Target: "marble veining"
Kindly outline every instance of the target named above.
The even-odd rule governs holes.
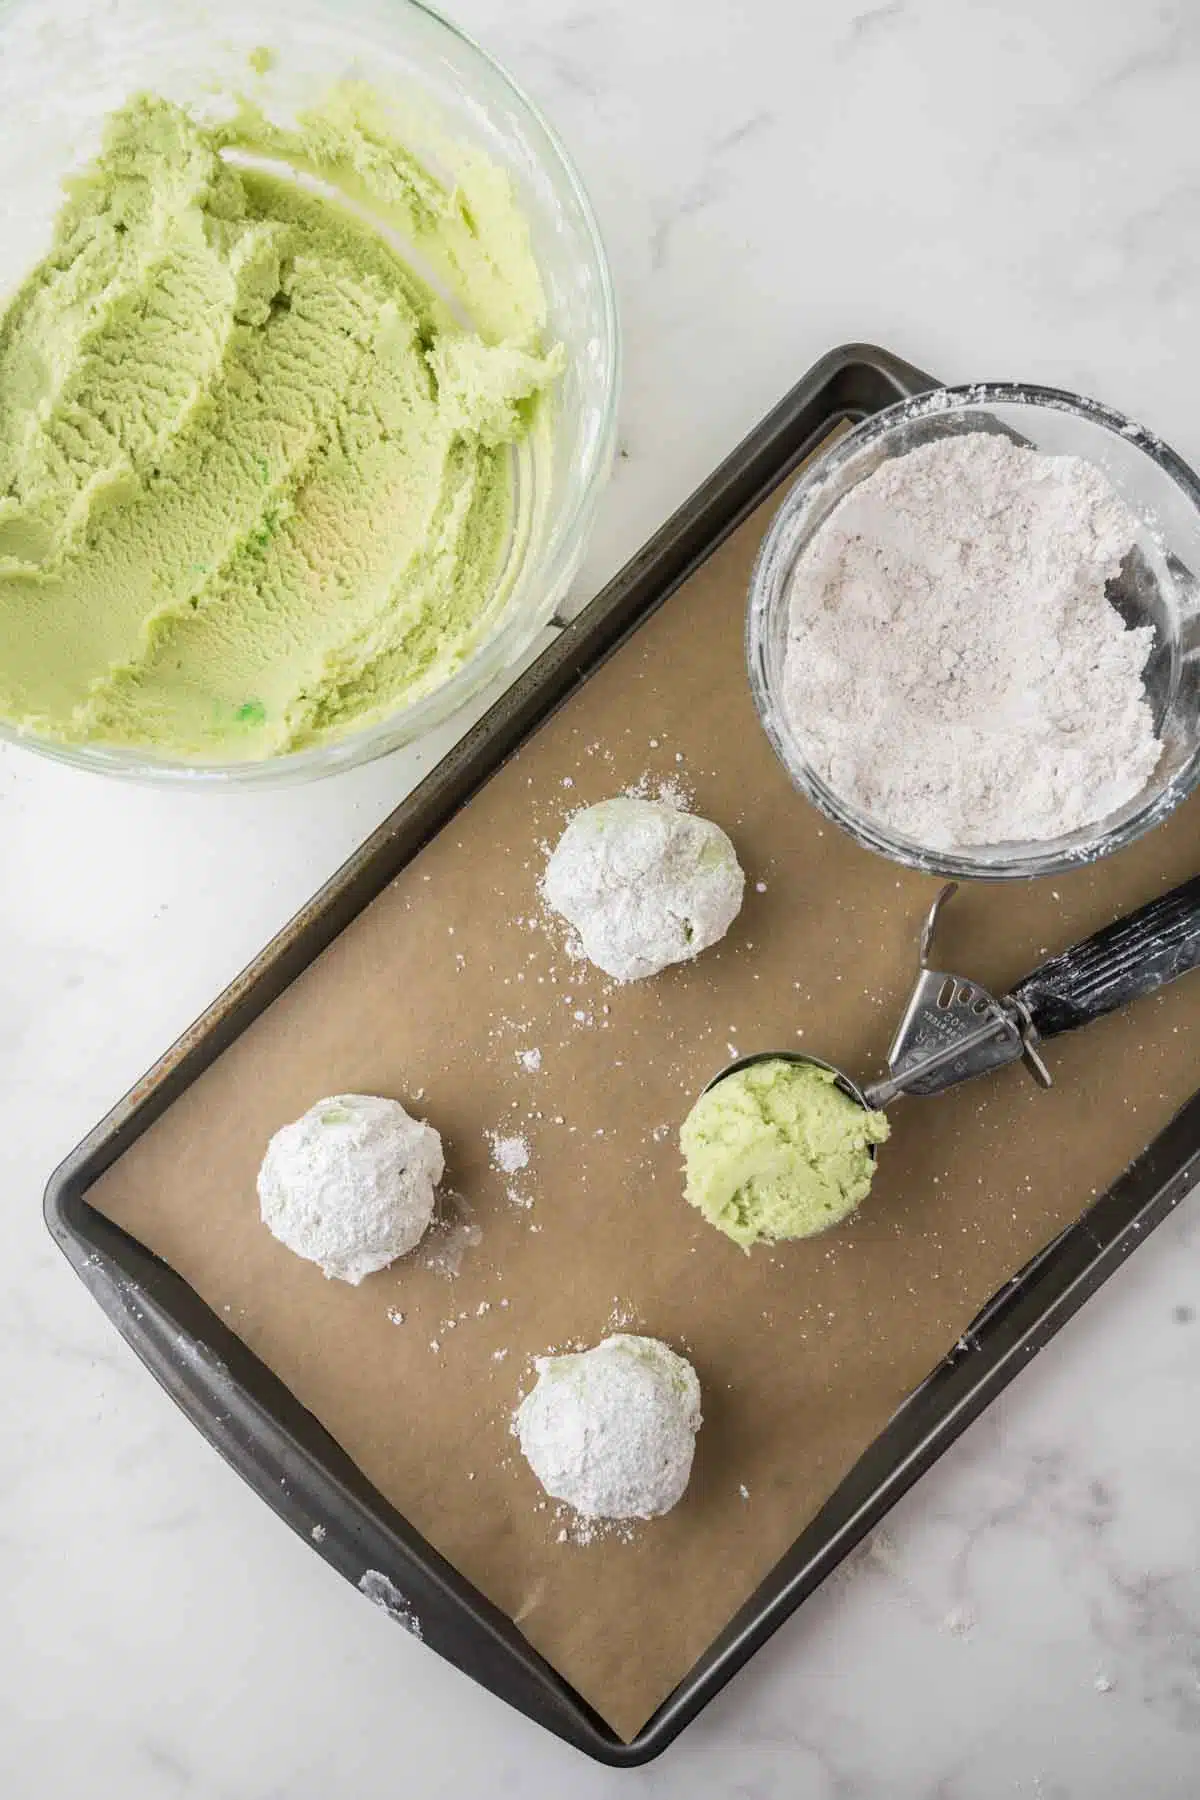
[[[0,1282],[0,1782],[5,1800],[334,1800],[727,1796],[738,1800],[1195,1800],[1200,1750],[1200,1207],[1187,1200],[659,1764],[630,1775],[594,1768],[465,1682],[281,1529],[155,1389],[57,1256],[40,1223],[40,1193],[49,1169],[453,741],[458,722],[422,748],[314,788],[271,795],[173,796],[89,779],[15,751],[0,752],[0,1189],[6,1225]],[[951,380],[1011,375],[1085,390],[1145,420],[1200,462],[1200,376],[1195,325],[1200,263],[1200,13],[1193,1],[1027,0],[987,7],[950,0],[655,0],[605,7],[554,0],[455,0],[454,10],[543,104],[581,165],[610,246],[628,343],[621,454],[575,597],[593,592],[817,356],[840,340],[874,338]]]

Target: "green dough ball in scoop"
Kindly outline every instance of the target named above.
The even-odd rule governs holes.
[[[755,1243],[812,1236],[841,1222],[868,1196],[874,1173],[872,1146],[886,1140],[890,1128],[884,1113],[863,1108],[837,1086],[833,1072],[814,1064],[790,1062],[781,1058],[755,1063],[720,1080],[699,1098],[682,1126],[680,1142],[686,1165],[686,1197],[711,1223],[748,1251]]]

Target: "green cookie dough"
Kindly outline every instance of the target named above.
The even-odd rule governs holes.
[[[253,760],[318,743],[395,710],[446,681],[491,626],[506,596],[494,590],[511,523],[510,445],[546,421],[540,399],[562,366],[561,348],[544,349],[545,298],[508,176],[476,155],[462,159],[455,188],[445,187],[405,149],[381,100],[355,82],[284,130],[247,101],[230,121],[211,127],[165,99],[140,94],[111,117],[97,163],[70,183],[51,249],[0,315],[0,717],[19,729],[66,741],[96,741],[203,759]],[[386,232],[412,247],[445,299],[409,266]]]
[[[686,1197],[707,1220],[748,1251],[756,1243],[812,1236],[842,1221],[863,1201],[870,1189],[875,1167],[870,1147],[886,1140],[890,1127],[883,1112],[866,1110],[836,1086],[832,1073],[813,1064],[798,1064],[779,1059],[755,1064],[729,1075],[699,1098],[683,1124],[680,1140],[686,1166]]]

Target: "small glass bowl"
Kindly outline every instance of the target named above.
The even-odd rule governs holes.
[[[269,113],[292,114],[344,78],[358,78],[403,103],[414,124],[407,142],[444,179],[453,179],[453,147],[483,154],[513,180],[547,295],[547,341],[563,343],[567,360],[547,413],[550,423],[513,450],[513,524],[507,553],[495,579],[496,617],[449,680],[394,712],[299,752],[247,761],[204,761],[97,743],[62,743],[0,726],[0,738],[103,774],[189,786],[267,786],[302,781],[361,764],[415,741],[451,716],[491,680],[514,670],[556,609],[579,565],[613,458],[620,379],[620,341],[614,289],[598,227],[580,179],[552,128],[499,65],[459,29],[417,0],[171,0],[65,0],[49,13],[40,0],[0,0],[0,185],[6,224],[0,246],[0,296],[13,287],[46,251],[65,176],[96,152],[107,113],[142,88],[219,114],[223,96],[250,90]],[[256,79],[252,58],[268,71]]]
[[[907,866],[950,877],[1023,878],[1054,874],[1108,855],[1139,838],[1168,815],[1200,782],[1200,484],[1186,464],[1153,434],[1097,403],[1066,392],[1027,385],[996,383],[938,390],[900,403],[863,422],[799,476],[769,527],[751,577],[746,629],[746,653],[753,697],[767,736],[794,784],[821,812],[864,846]],[[1050,840],[933,848],[895,832],[834,792],[806,757],[802,736],[787,717],[782,702],[792,574],[816,533],[840,501],[884,462],[939,439],[977,431],[1001,432],[1048,454],[1078,456],[1100,467],[1146,528],[1139,540],[1135,572],[1110,594],[1128,625],[1152,625],[1155,642],[1143,676],[1163,751],[1153,775],[1139,794],[1106,818]]]

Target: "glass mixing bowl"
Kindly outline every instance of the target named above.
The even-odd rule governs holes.
[[[792,487],[768,530],[751,578],[746,629],[747,660],[754,700],[767,735],[794,784],[819,810],[863,845],[902,864],[951,877],[1015,878],[1053,874],[1102,857],[1137,839],[1169,814],[1200,782],[1200,482],[1176,454],[1145,429],[1094,402],[1057,390],[1014,384],[986,384],[935,391],[898,404],[862,423],[802,474]],[[789,633],[790,581],[798,562],[835,506],[882,463],[935,440],[978,431],[1000,431],[1043,452],[1083,457],[1101,468],[1145,528],[1108,595],[1129,625],[1152,625],[1155,640],[1143,677],[1163,751],[1153,775],[1134,799],[1091,826],[1050,840],[933,848],[894,832],[835,792],[808,761],[802,736],[781,705]]]
[[[256,762],[204,763],[96,744],[63,744],[0,728],[0,736],[70,763],[110,774],[191,784],[263,785],[309,778],[365,762],[412,741],[443,721],[493,678],[516,665],[554,611],[578,566],[613,455],[620,358],[619,333],[612,282],[597,226],[579,178],[554,132],[506,74],[462,32],[416,0],[210,0],[63,0],[0,0],[0,190],[4,195],[5,229],[0,242],[0,295],[10,290],[46,250],[64,175],[96,153],[105,115],[141,88],[204,107],[218,94],[252,89],[271,113],[317,100],[338,78],[360,78],[412,105],[411,147],[445,178],[452,144],[481,152],[510,174],[527,222],[548,301],[548,340],[564,344],[567,366],[555,389],[550,429],[532,435],[513,451],[513,527],[495,590],[502,598],[494,625],[455,674],[440,687],[386,718],[309,749]],[[269,73],[252,80],[249,56],[262,45],[274,52]]]

